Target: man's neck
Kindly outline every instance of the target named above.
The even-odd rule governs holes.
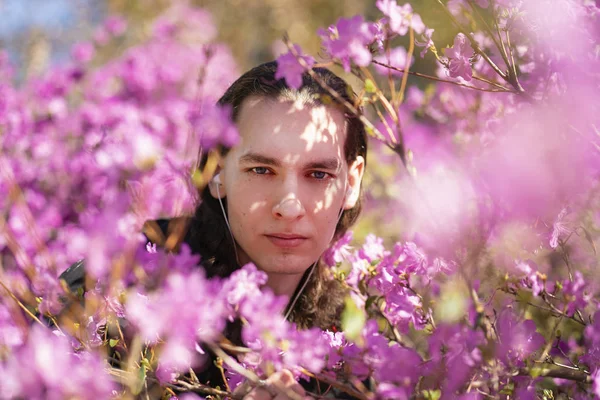
[[[291,299],[296,289],[304,274],[304,272],[299,274],[279,273],[273,272],[267,274],[268,279],[266,285],[268,287],[272,290],[274,294],[279,296],[284,295]],[[239,265],[244,265],[250,262],[253,262],[240,246],[237,244],[238,251],[237,256]],[[259,269],[261,268],[257,265]]]
[[[266,286],[270,288],[276,295],[284,295],[288,296],[288,299],[292,297],[298,285],[302,278],[303,274],[288,274],[268,273],[268,280]]]

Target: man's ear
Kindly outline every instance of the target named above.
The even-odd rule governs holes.
[[[354,207],[359,199],[360,193],[360,189],[363,176],[364,172],[365,162],[364,158],[359,155],[349,167],[348,173],[348,177],[346,193],[344,204],[343,206],[344,210],[348,210]]]
[[[209,190],[212,196],[217,199],[226,197],[226,191],[225,186],[222,182],[221,175],[221,171],[220,171],[215,174],[215,175],[211,180],[209,183]]]

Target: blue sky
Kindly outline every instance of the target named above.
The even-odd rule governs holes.
[[[43,31],[50,43],[51,47],[50,64],[60,63],[69,57],[70,47],[77,41],[86,39],[91,33],[89,29],[90,24],[95,25],[104,18],[105,10],[105,3],[101,0],[0,0],[0,42],[8,53],[12,63],[16,68],[18,77],[21,77],[22,67],[24,60],[24,46],[27,38],[32,29]],[[80,18],[87,18],[82,22]]]
[[[0,24],[0,37],[5,38],[18,34],[29,29],[30,27],[35,26],[51,30],[67,27],[76,23],[76,13],[73,6],[78,3],[72,0],[0,0],[0,13],[2,20]]]

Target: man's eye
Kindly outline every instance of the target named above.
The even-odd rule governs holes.
[[[317,180],[321,180],[326,179],[329,175],[328,173],[321,171],[315,171],[311,173],[311,176],[317,179]]]
[[[259,175],[263,175],[268,173],[268,169],[264,167],[255,167],[251,169],[253,172]]]

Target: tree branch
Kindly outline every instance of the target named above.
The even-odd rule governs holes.
[[[412,71],[408,71],[374,60],[373,59],[372,63],[400,72],[406,73],[423,78],[439,82],[451,84],[458,86],[464,87],[470,89],[485,92],[498,92],[519,94],[516,91],[505,88],[499,90],[491,89],[479,88],[475,86],[469,85],[454,81],[444,79],[433,76],[420,73]],[[483,78],[476,78],[476,80],[484,81]],[[500,86],[496,84],[492,84],[495,86]]]
[[[532,376],[532,374],[539,377],[559,378],[584,383],[591,383],[592,381],[590,374],[585,371],[555,366],[557,364],[545,364],[541,366],[527,367],[520,368],[512,375],[519,376]]]

